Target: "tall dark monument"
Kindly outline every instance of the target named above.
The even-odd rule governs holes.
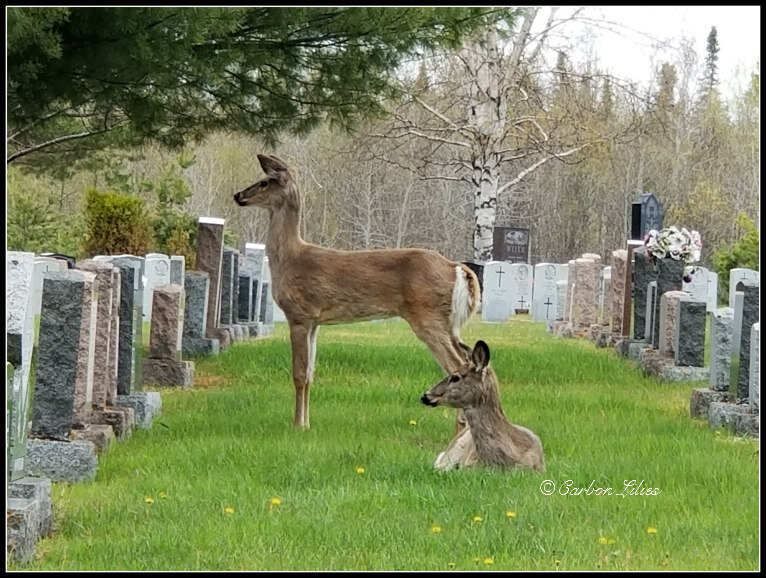
[[[661,230],[664,214],[662,206],[658,199],[651,193],[641,194],[632,204],[631,223],[630,240],[643,240],[646,234],[652,229]]]
[[[511,263],[528,263],[529,253],[530,237],[528,228],[508,227],[494,227],[493,232],[493,260]]]

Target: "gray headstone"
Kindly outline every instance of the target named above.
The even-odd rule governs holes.
[[[680,291],[683,283],[683,277],[685,265],[683,261],[667,258],[656,260],[657,268],[657,294],[659,298],[655,300],[655,306],[653,316],[654,320],[659,320],[659,309],[661,296],[670,291]],[[659,341],[659,322],[654,322],[654,332],[652,340],[653,346],[656,348]]]
[[[744,403],[748,399],[750,387],[750,362],[751,346],[750,342],[752,325],[759,322],[759,279],[747,279],[739,282],[743,289],[743,302],[740,349],[740,359],[738,367],[737,392],[737,403]]]
[[[656,280],[650,282],[647,284],[646,293],[645,310],[643,318],[644,333],[643,337],[647,344],[653,347],[657,345],[653,341],[655,323],[657,323],[657,319],[655,317],[655,307],[658,300],[657,284]]]
[[[674,341],[675,361],[678,366],[693,366],[700,367],[704,366],[706,314],[706,302],[691,296],[686,296],[679,299]]]
[[[731,359],[734,312],[732,308],[720,308],[709,314],[710,320],[710,338],[711,342],[710,363],[710,377],[709,388],[714,391],[727,392],[730,386]]]
[[[185,264],[185,256],[174,255],[170,257],[170,283],[184,286]]]
[[[646,338],[646,320],[650,310],[652,313],[655,309],[648,310],[646,305],[647,301],[648,284],[657,280],[657,271],[655,267],[654,260],[648,255],[645,247],[638,247],[633,251],[634,261],[632,269],[633,275],[633,336],[637,339],[645,339],[649,342],[651,340]]]
[[[749,403],[752,410],[759,412],[759,388],[760,384],[759,373],[759,322],[754,324],[751,329],[751,340],[750,367],[749,378],[750,382],[749,397]]]
[[[153,292],[155,287],[170,284],[170,259],[167,255],[155,253],[150,253],[145,256],[145,283],[143,297],[143,320],[148,323],[151,319]]]
[[[122,395],[129,395],[141,389],[141,364],[143,344],[143,289],[141,273],[143,265],[143,259],[132,256],[119,256],[111,259],[112,263],[120,269],[121,284],[120,289],[118,355],[117,384],[117,394]]]
[[[252,317],[251,321],[258,321],[260,318],[260,308],[262,288],[262,284],[264,276],[265,245],[254,243],[247,243],[245,247],[244,263],[241,272],[251,276],[253,282],[252,307],[251,313]]]
[[[209,274],[201,271],[187,271],[185,275],[185,300],[182,345],[182,355],[196,355],[201,353],[212,354],[217,354],[219,350],[219,343],[217,339],[206,338],[207,330],[207,322],[209,318],[207,308],[210,302],[209,295]]]
[[[229,247],[224,247],[223,250],[221,280],[221,302],[220,325],[225,326],[236,323],[235,308],[239,304],[234,301],[235,295],[234,285],[237,281],[235,274],[238,268],[239,252]]]
[[[83,325],[86,318],[85,296],[87,291],[87,277],[94,278],[92,273],[74,270],[49,273],[44,281],[39,334],[39,343],[36,362],[36,376],[32,416],[32,437],[68,441],[75,419],[75,401],[77,384],[83,382],[83,371],[86,385],[88,368],[83,366],[81,340]],[[92,279],[89,293],[93,296]]]
[[[759,271],[746,268],[734,268],[729,271],[729,307],[735,308],[734,297],[734,293],[739,282],[746,280],[759,280]]]
[[[240,274],[238,281],[239,285],[238,298],[238,321],[246,323],[252,321],[252,298],[253,284],[251,276],[242,274]]]

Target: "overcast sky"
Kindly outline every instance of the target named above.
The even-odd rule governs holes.
[[[674,59],[669,55],[676,54],[683,37],[692,41],[701,64],[705,62],[707,38],[712,26],[716,26],[719,46],[719,78],[723,92],[727,93],[747,80],[751,73],[758,70],[760,55],[760,6],[588,6],[580,13],[594,23],[590,30],[598,35],[594,51],[603,69],[619,77],[648,83],[655,63]],[[564,16],[576,7],[560,8],[558,16]],[[605,26],[595,24],[597,21],[613,22],[615,26]],[[666,48],[657,48],[660,43],[666,43]]]

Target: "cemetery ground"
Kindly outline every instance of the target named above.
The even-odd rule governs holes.
[[[508,419],[533,430],[543,440],[547,469],[543,474],[479,469],[439,473],[431,465],[454,434],[454,409],[426,407],[419,402],[421,394],[442,377],[439,367],[403,321],[372,322],[320,328],[310,431],[292,429],[294,397],[287,326],[280,322],[271,338],[235,344],[216,357],[197,357],[194,389],[159,388],[164,405],[151,430],[136,430],[129,439],[112,445],[101,458],[95,482],[53,485],[55,532],[38,543],[36,557],[24,570],[755,570],[759,568],[759,440],[738,438],[689,417],[689,394],[700,383],[664,383],[643,376],[633,363],[582,339],[556,339],[522,315],[505,324],[484,324],[476,317],[462,330],[465,342],[488,341]],[[660,493],[631,495],[624,484],[631,481]]]

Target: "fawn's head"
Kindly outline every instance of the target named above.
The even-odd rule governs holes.
[[[446,377],[422,395],[421,402],[426,405],[433,406],[444,405],[461,409],[469,409],[480,405],[496,392],[492,371],[489,367],[490,353],[488,345],[484,341],[478,340],[467,358],[467,363]]]
[[[293,174],[285,162],[275,156],[258,154],[257,156],[263,171],[267,176],[245,189],[236,193],[233,198],[239,206],[255,206],[270,209],[276,208],[286,203],[297,206],[299,202],[298,193]]]

